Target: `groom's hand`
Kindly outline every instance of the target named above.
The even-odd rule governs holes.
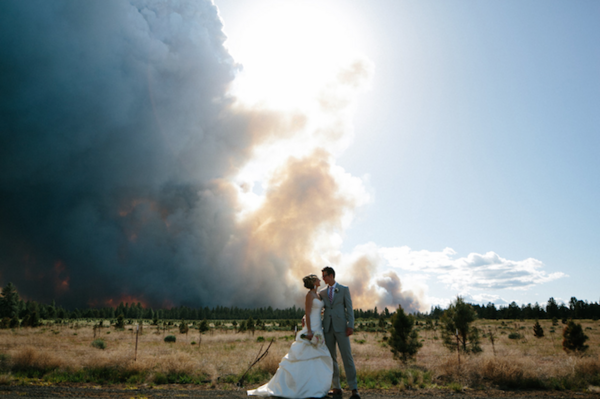
[[[347,327],[346,332],[346,336],[351,336],[353,333],[353,328]]]

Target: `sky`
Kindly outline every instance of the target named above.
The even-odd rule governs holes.
[[[598,229],[600,122],[600,30],[597,26],[600,5],[592,1],[471,2],[413,1],[168,1],[154,0],[108,1],[34,1],[0,3],[0,282],[14,281],[22,297],[79,306],[114,306],[120,301],[139,301],[149,306],[289,306],[302,304],[302,277],[330,264],[337,270],[337,281],[350,287],[356,308],[403,306],[410,311],[426,311],[435,305],[445,306],[458,295],[474,303],[523,304],[575,297],[597,303],[600,272],[595,249],[600,240]]]

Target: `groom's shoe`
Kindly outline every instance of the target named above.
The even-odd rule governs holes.
[[[340,389],[333,389],[329,391],[328,395],[330,396],[337,397],[341,397],[342,395],[342,390]]]
[[[351,399],[361,399],[360,395],[359,395],[357,390],[353,390],[351,395],[350,398]]]

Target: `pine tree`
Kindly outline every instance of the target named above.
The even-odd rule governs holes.
[[[115,328],[119,329],[123,329],[125,326],[124,316],[122,313],[118,315],[117,320],[115,324]]]
[[[246,329],[251,331],[254,336],[255,330],[255,323],[252,317],[251,318],[250,316],[246,322]]]
[[[51,304],[46,307],[48,318],[53,319],[56,317],[56,305],[54,299]]]
[[[465,302],[463,298],[459,296],[454,303],[452,303],[444,313],[441,320],[443,324],[442,334],[444,341],[444,345],[451,350],[456,350],[456,338],[458,338],[460,348],[465,352],[470,352],[477,353],[482,351],[479,345],[479,334],[478,329],[470,325],[476,318],[476,313],[472,306]]]
[[[201,333],[204,332],[209,331],[210,328],[207,320],[205,319],[203,320],[202,320],[199,326],[199,329]]]
[[[179,324],[179,329],[181,334],[185,334],[188,333],[189,329],[187,322],[186,323],[184,319],[182,319],[180,325]]]
[[[571,320],[570,320],[565,328],[563,332],[563,349],[567,352],[583,352],[588,349],[588,345],[585,345],[585,341],[588,341],[588,336],[584,334],[581,324],[577,324]]]
[[[15,287],[10,281],[2,290],[2,295],[0,299],[0,318],[8,317],[12,318],[16,315],[18,315],[19,305],[19,297]]]
[[[540,338],[544,336],[544,331],[540,324],[538,320],[536,320],[536,322],[533,328],[534,334],[535,337]]]
[[[392,317],[392,323],[391,336],[388,342],[396,359],[401,359],[403,363],[406,363],[409,359],[414,357],[422,344],[419,340],[418,333],[413,329],[414,323],[414,317],[411,315],[406,315],[401,306],[399,306],[396,312]]]

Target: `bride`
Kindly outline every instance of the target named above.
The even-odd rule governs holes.
[[[321,280],[313,273],[303,278],[304,286],[309,289],[305,303],[305,316],[306,320],[304,328],[298,333],[289,351],[282,360],[273,378],[266,384],[254,390],[249,390],[247,395],[256,396],[276,396],[286,398],[320,398],[326,396],[331,385],[333,370],[332,358],[325,344],[321,321],[321,311],[323,307],[323,303],[317,292]]]

